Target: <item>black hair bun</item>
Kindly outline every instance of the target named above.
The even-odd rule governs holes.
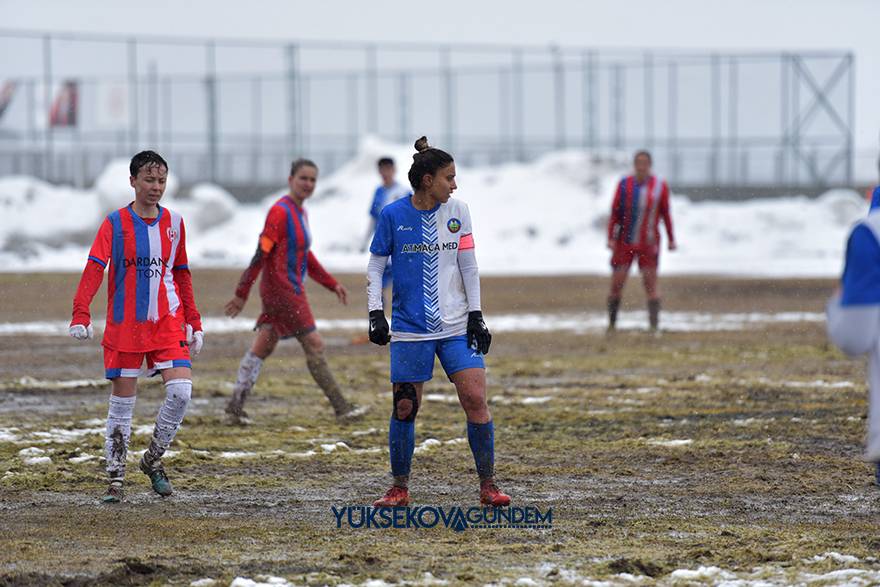
[[[425,151],[431,148],[429,144],[426,136],[421,136],[414,144],[415,149],[420,153]]]

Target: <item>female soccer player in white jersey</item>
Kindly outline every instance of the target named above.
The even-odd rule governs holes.
[[[455,388],[467,418],[468,438],[480,480],[480,500],[483,505],[502,506],[510,504],[510,498],[499,490],[494,481],[494,427],[487,403],[484,355],[488,353],[491,337],[481,313],[479,274],[474,252],[474,239],[467,205],[450,197],[456,188],[454,160],[447,152],[429,146],[426,138],[422,137],[414,144],[417,152],[408,175],[415,194],[386,206],[381,212],[371,246],[368,270],[369,335],[371,342],[381,345],[391,343],[391,378],[393,389],[393,406],[389,431],[389,445],[394,485],[373,505],[377,507],[406,506],[409,502],[408,484],[415,441],[415,419],[421,403],[423,384],[432,378],[435,354]],[[392,323],[390,330],[384,314],[382,294],[382,274],[390,257],[393,264]]]
[[[103,339],[105,375],[112,383],[105,437],[106,469],[111,483],[102,501],[112,503],[122,501],[126,457],[137,390],[137,379],[146,358],[148,374],[162,373],[167,396],[159,411],[150,445],[140,461],[140,468],[150,479],[153,490],[164,497],[173,492],[160,460],[180,426],[192,394],[191,356],[199,355],[203,340],[201,319],[195,304],[185,245],[185,227],[180,215],[159,205],[165,189],[169,166],[160,155],[150,150],[136,154],[130,164],[130,183],[135,192],[135,200],[125,207],[110,213],[102,223],[89,254],[87,263],[74,299],[70,335],[80,341],[93,337],[89,306],[101,284],[104,270],[108,268],[108,307]]]

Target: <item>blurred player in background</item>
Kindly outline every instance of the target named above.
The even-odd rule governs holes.
[[[873,203],[868,216],[853,228],[848,238],[845,256],[845,265],[839,289],[827,304],[827,326],[830,340],[851,357],[868,354],[868,426],[864,459],[875,464],[875,480],[880,486],[880,202]]]
[[[280,339],[294,337],[302,344],[309,372],[330,402],[338,421],[345,421],[359,418],[367,409],[353,405],[343,395],[331,372],[324,356],[324,344],[319,334],[306,296],[305,283],[307,275],[335,294],[341,303],[347,304],[347,290],[318,261],[310,249],[312,239],[304,204],[314,191],[318,174],[318,167],[311,160],[299,159],[293,162],[288,180],[289,193],[277,201],[270,209],[253,259],[241,277],[232,300],[226,304],[226,316],[235,317],[242,311],[253,284],[262,270],[260,289],[263,309],[255,328],[257,335],[250,350],[242,358],[232,396],[225,410],[234,424],[246,417],[243,406],[258,377],[263,361],[271,355]]]
[[[409,502],[408,484],[415,443],[415,419],[422,401],[423,383],[431,379],[436,355],[450,381],[455,385],[459,400],[466,414],[468,438],[480,480],[480,500],[483,505],[507,506],[511,499],[497,488],[494,476],[494,424],[487,404],[484,356],[489,351],[491,336],[482,318],[479,277],[469,211],[465,202],[451,199],[451,193],[456,189],[454,160],[447,152],[429,146],[426,138],[422,137],[414,144],[417,152],[408,175],[414,191],[413,197],[401,199],[382,209],[370,249],[371,255],[368,268],[369,339],[379,345],[391,344],[391,378],[393,390],[393,407],[389,428],[389,444],[393,486],[373,505],[377,507],[406,506]],[[382,277],[389,258],[394,262],[392,325],[391,331],[383,310]]]
[[[89,339],[93,335],[89,306],[102,281],[104,269],[108,268],[108,307],[103,340],[105,375],[112,383],[105,437],[105,455],[109,486],[103,502],[114,503],[122,500],[126,460],[137,390],[137,380],[145,358],[149,374],[161,373],[167,394],[158,414],[150,445],[140,460],[139,467],[150,479],[153,490],[163,497],[172,494],[172,488],[160,459],[174,438],[184,417],[192,393],[191,356],[199,355],[203,342],[201,319],[195,304],[185,245],[186,230],[181,215],[159,205],[165,189],[169,166],[161,156],[151,150],[136,154],[130,164],[130,183],[135,192],[135,200],[127,206],[109,214],[101,225],[92,247],[74,299],[70,335],[79,340]]]
[[[404,197],[409,197],[413,193],[409,188],[397,182],[395,178],[396,168],[394,160],[388,156],[378,159],[377,167],[382,182],[375,190],[369,212],[370,224],[362,245],[362,251],[366,251],[374,235],[382,209],[386,206]],[[383,288],[387,287],[391,280],[391,267],[389,263],[383,276]]]
[[[669,240],[669,251],[676,249],[669,204],[669,189],[665,180],[651,174],[652,159],[648,151],[638,151],[634,157],[634,174],[623,178],[618,185],[614,198],[608,225],[608,248],[613,251],[611,263],[613,273],[608,301],[609,331],[615,330],[623,290],[632,262],[637,259],[647,298],[650,329],[656,332],[659,327],[660,297],[657,286],[659,257],[661,242],[659,223],[663,220]]]
[[[395,178],[396,168],[394,160],[389,157],[383,157],[378,160],[377,166],[382,182],[375,190],[369,211],[370,223],[361,248],[362,253],[366,251],[374,235],[382,209],[386,206],[404,197],[409,197],[412,193],[409,188],[397,182]],[[382,277],[383,301],[384,299],[384,292],[391,285],[392,267],[389,259]],[[365,335],[359,335],[352,338],[352,344],[366,344],[370,339]]]

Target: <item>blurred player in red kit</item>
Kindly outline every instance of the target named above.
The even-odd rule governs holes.
[[[632,263],[637,260],[646,292],[650,327],[653,332],[659,329],[660,298],[657,286],[658,265],[661,242],[659,223],[663,220],[669,240],[668,248],[672,252],[676,247],[670,212],[668,183],[661,178],[651,174],[652,159],[648,151],[638,151],[634,157],[634,174],[623,178],[619,183],[614,198],[608,225],[608,246],[613,252],[611,262],[613,272],[608,302],[609,330],[615,330],[622,292]]]
[[[341,303],[347,304],[347,290],[318,261],[310,249],[312,238],[304,201],[314,193],[319,169],[313,161],[302,159],[293,161],[288,181],[290,192],[278,200],[270,209],[253,260],[241,277],[232,300],[226,304],[226,314],[233,318],[241,312],[253,284],[262,271],[260,294],[263,307],[255,328],[257,334],[251,349],[242,358],[232,396],[225,409],[233,423],[241,423],[246,416],[243,407],[246,399],[256,382],[263,362],[274,350],[280,339],[295,337],[303,347],[309,371],[331,404],[338,421],[358,419],[366,410],[349,402],[342,394],[324,357],[324,344],[318,332],[305,292],[305,282],[307,275],[335,294]]]

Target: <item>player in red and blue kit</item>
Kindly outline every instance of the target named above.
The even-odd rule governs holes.
[[[657,288],[657,277],[661,240],[659,224],[663,220],[669,240],[669,251],[676,249],[670,212],[668,184],[661,178],[651,174],[652,159],[648,151],[638,151],[634,157],[634,174],[624,178],[619,182],[612,206],[608,226],[608,246],[613,252],[611,263],[613,274],[608,302],[609,330],[614,330],[623,290],[632,262],[637,259],[648,301],[650,330],[657,331],[659,324],[660,298]]]
[[[306,159],[299,159],[293,162],[288,180],[290,192],[275,203],[269,211],[254,257],[240,279],[233,298],[226,306],[226,314],[233,318],[241,312],[254,282],[262,271],[260,290],[263,308],[255,327],[257,334],[251,349],[241,359],[236,385],[225,410],[233,423],[241,423],[247,416],[243,409],[244,402],[255,384],[263,362],[274,350],[280,339],[296,337],[305,351],[309,371],[330,402],[339,421],[346,421],[358,418],[366,412],[366,408],[354,405],[344,398],[324,358],[324,344],[318,332],[305,292],[305,283],[307,275],[337,295],[340,303],[347,304],[347,291],[318,261],[310,249],[312,240],[307,214],[303,206],[304,201],[314,193],[318,171],[316,164]]]
[[[112,383],[105,439],[105,456],[110,485],[103,501],[114,503],[122,500],[124,475],[139,373],[146,358],[148,374],[162,373],[167,396],[159,412],[150,445],[140,461],[140,469],[150,477],[153,489],[162,496],[171,495],[172,489],[160,459],[172,441],[182,421],[192,393],[191,356],[199,355],[203,341],[201,319],[195,304],[185,245],[185,228],[181,215],[158,204],[164,193],[168,170],[166,161],[155,152],[145,151],[135,155],[130,164],[130,182],[135,191],[135,200],[127,206],[109,214],[102,224],[91,248],[86,266],[74,299],[70,335],[80,340],[90,339],[93,334],[89,306],[103,279],[103,270],[108,269],[108,306],[103,340],[105,375]]]

